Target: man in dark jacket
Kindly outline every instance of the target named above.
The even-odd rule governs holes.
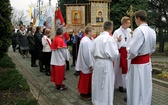
[[[15,29],[13,29],[13,32],[11,37],[12,43],[12,47],[14,52],[15,52],[17,43],[16,39],[17,37],[17,33],[15,33]]]

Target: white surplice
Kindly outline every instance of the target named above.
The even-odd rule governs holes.
[[[131,34],[129,33],[131,33],[131,29],[129,28],[125,28],[127,29],[122,28],[122,27],[121,25],[119,29],[118,27],[118,29],[114,31],[113,36],[116,41],[118,48],[119,49],[122,47],[126,47],[128,53],[129,47],[129,43],[131,38]],[[126,87],[126,83],[125,78],[126,74],[122,74],[122,68],[118,67],[120,66],[120,55],[114,62],[115,77],[115,86],[117,87],[121,87],[125,88]],[[118,42],[117,38],[121,37],[120,36],[120,34],[122,39],[121,42]]]
[[[152,76],[151,71],[152,73],[152,69],[151,60],[150,62],[142,64],[130,64],[130,68],[127,75],[126,79],[127,91],[127,105],[151,105],[152,91]],[[130,47],[129,54],[130,52],[129,59],[132,59],[136,57],[137,56],[149,54],[151,54],[155,51],[156,43],[156,34],[154,30],[150,28],[147,24],[142,24],[137,28],[136,28],[133,34],[133,38],[130,40],[132,41]]]
[[[61,49],[52,50],[51,59],[50,65],[51,63],[51,65],[62,66],[66,64],[66,59],[68,62],[70,58],[70,54],[68,49],[66,48],[59,48]]]
[[[80,43],[78,54],[77,60],[76,67],[75,66],[76,71],[81,71],[85,74],[88,74],[92,72],[89,70],[89,67],[93,66],[94,62],[94,59],[92,55],[91,54],[91,50],[90,46],[91,46],[93,42],[92,39],[91,40],[88,36],[84,36],[86,37],[83,37]]]
[[[119,54],[118,50],[117,45],[114,38],[110,36],[108,32],[104,31],[106,32],[99,33],[101,34],[93,41],[92,47],[91,45],[91,50],[92,54],[95,59],[94,70],[93,69],[92,80],[92,103],[95,105],[113,105],[114,86],[114,82],[115,74],[112,61],[114,61],[117,57],[118,59]]]

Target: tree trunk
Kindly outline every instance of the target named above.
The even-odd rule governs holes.
[[[164,52],[164,37],[163,32],[162,19],[162,9],[161,4],[160,2],[159,8],[159,12],[160,14],[158,18],[159,25],[158,29],[159,27],[159,33],[158,31],[159,39],[159,52]]]
[[[163,31],[162,27],[159,27],[159,52],[164,52],[164,38]]]

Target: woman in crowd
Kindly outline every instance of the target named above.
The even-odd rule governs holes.
[[[34,36],[36,28],[35,30],[35,27],[31,27],[30,30],[29,34],[28,34],[29,48],[29,52],[31,55],[31,67],[37,67],[38,65],[36,63],[36,53],[35,49],[36,49]]]
[[[44,34],[45,34],[42,38],[42,42],[43,48],[42,53],[43,51],[43,62],[45,66],[46,71],[46,75],[49,76],[50,76],[50,67],[51,53],[51,47],[50,49],[51,45],[51,41],[50,36],[51,32],[50,29],[46,29]]]
[[[25,58],[26,55],[27,59],[29,57],[28,54],[29,45],[27,37],[27,34],[25,30],[25,26],[21,25],[23,26],[20,26],[20,30],[18,34],[18,40],[20,47],[22,57]]]
[[[17,43],[16,39],[17,37],[17,33],[15,33],[15,28],[13,26],[13,30],[11,38],[12,42],[13,53],[14,51],[15,53]]]
[[[41,26],[38,26],[36,29],[35,36],[34,34],[36,48],[36,54],[37,54],[36,58],[39,59],[39,63],[40,71],[41,73],[43,71],[43,67],[42,56],[42,51],[43,47],[42,42],[43,33],[42,35],[43,29]]]

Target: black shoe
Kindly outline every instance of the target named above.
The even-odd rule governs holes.
[[[80,71],[76,71],[74,74],[76,77],[80,75]]]
[[[71,67],[75,67],[75,64],[72,64]]]
[[[44,68],[40,69],[40,72],[45,72],[46,70],[47,69]]]
[[[32,65],[30,66],[32,67],[38,67],[38,65],[34,64]]]
[[[126,92],[126,91],[123,87],[119,87],[119,91],[122,93]]]
[[[69,69],[67,66],[66,70],[68,71]]]
[[[60,88],[60,86],[55,88],[59,91],[64,90],[65,90],[68,88],[64,85],[63,84]]]
[[[91,97],[87,95],[83,94],[80,94],[79,96],[82,100],[89,101],[91,100]]]
[[[125,96],[124,101],[127,102],[127,98]]]
[[[46,75],[48,76],[52,75],[48,72],[46,72]]]
[[[34,66],[38,67],[37,63],[36,65],[35,63]]]

